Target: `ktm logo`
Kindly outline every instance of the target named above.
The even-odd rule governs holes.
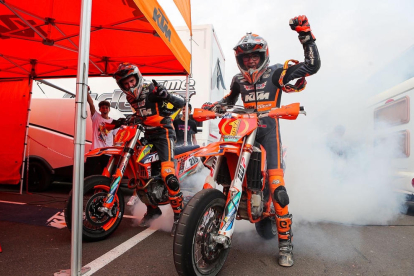
[[[169,24],[165,17],[162,13],[160,9],[154,8],[153,15],[153,20],[156,22],[158,26],[162,31],[167,39],[171,42],[171,30],[169,29],[168,24]]]
[[[15,15],[0,15],[0,34],[4,35],[0,37],[2,38],[8,38],[7,33],[13,34],[14,36],[31,37],[35,37],[35,31],[32,29],[22,21]],[[47,37],[47,33],[40,28],[40,26],[36,26],[37,25],[35,21],[31,20],[27,20],[27,22],[33,26],[37,27],[33,27],[40,33],[44,36]],[[23,29],[20,31],[18,30]]]
[[[257,92],[257,100],[268,100],[269,98],[269,92]],[[245,98],[244,102],[248,102],[255,101],[255,94],[256,93],[252,92],[245,96]]]

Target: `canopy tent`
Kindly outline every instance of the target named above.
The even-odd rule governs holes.
[[[138,65],[143,75],[187,75],[190,71],[190,54],[178,36],[163,10],[155,0],[101,0],[92,2],[89,65],[89,76],[107,76],[115,71],[120,62],[130,62]],[[0,91],[2,95],[6,89],[2,81],[27,78],[39,79],[50,78],[77,77],[81,1],[34,0],[36,1],[0,0]],[[9,166],[0,166],[0,183],[19,184],[15,180],[21,176],[2,178],[6,173],[10,173]],[[23,155],[24,135],[19,135],[21,148],[14,148],[15,154]],[[3,114],[11,114],[15,110],[13,105],[3,105]],[[23,165],[20,161],[13,163],[14,172]],[[6,158],[1,162],[8,162]],[[5,153],[0,151],[0,156]],[[9,183],[12,178],[14,183]]]
[[[92,6],[92,0],[82,0],[80,4],[73,1],[43,0],[27,1],[23,2],[15,0],[0,0],[0,50],[0,58],[4,59],[0,64],[0,94],[18,94],[18,89],[10,90],[7,85],[11,82],[20,79],[30,81],[37,78],[77,77],[77,84],[74,150],[73,197],[71,268],[71,275],[81,275],[81,245],[82,227],[83,163],[85,132],[85,107],[88,76],[105,76],[114,71],[118,63],[127,61],[139,65],[143,74],[160,75],[188,75],[190,67],[190,55],[167,18],[165,13],[156,0],[98,0]],[[25,148],[22,142],[22,149],[14,149],[24,156]],[[0,167],[0,178],[4,173],[4,168]],[[27,123],[29,116],[30,106],[27,110]],[[14,165],[24,167],[22,163]],[[26,137],[28,127],[26,123]],[[0,151],[0,156],[5,153]]]
[[[150,75],[166,74],[171,75],[186,75],[190,70],[190,55],[167,18],[165,13],[155,0],[102,0],[93,2],[92,8],[89,76],[99,76],[111,74],[120,62],[126,61],[137,64],[143,74]],[[76,77],[77,64],[79,37],[80,1],[34,0],[36,1],[0,0],[0,31],[0,78],[19,78],[30,75],[36,78]]]

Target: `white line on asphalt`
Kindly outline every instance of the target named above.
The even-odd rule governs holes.
[[[138,217],[133,216],[129,215],[125,215],[122,217],[127,218],[138,219]]]
[[[0,200],[0,203],[7,203],[14,204],[25,205],[26,203],[19,202],[15,202],[5,201]]]
[[[95,260],[84,266],[92,268],[86,273],[82,276],[87,276],[91,275],[109,263],[117,258],[137,244],[158,230],[156,229],[146,229],[113,249],[108,252]]]

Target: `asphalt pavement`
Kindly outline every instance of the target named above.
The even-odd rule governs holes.
[[[277,263],[277,240],[264,241],[256,234],[254,226],[245,221],[237,222],[231,250],[227,260],[219,275],[414,275],[414,216],[402,214],[387,226],[358,226],[327,223],[308,223],[294,224],[294,243],[295,265],[290,268],[280,267]],[[0,275],[53,275],[61,270],[70,268],[71,248],[71,235],[62,222],[61,212],[70,189],[70,185],[54,185],[53,190],[39,194],[17,194],[14,187],[0,186],[0,245],[3,251],[0,255]],[[105,265],[92,275],[177,275],[174,265],[172,251],[173,239],[167,231],[158,230],[141,241],[111,262],[104,261]],[[145,228],[138,227],[133,218],[124,218],[119,228],[106,240],[93,243],[83,243],[82,260],[83,265],[89,264],[116,247],[145,232]],[[157,219],[161,221],[171,219],[168,215]]]

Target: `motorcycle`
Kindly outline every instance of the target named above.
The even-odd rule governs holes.
[[[98,241],[109,237],[119,226],[125,212],[124,196],[120,188],[121,182],[127,181],[128,189],[136,189],[138,196],[142,202],[148,205],[164,205],[169,204],[168,192],[161,175],[161,165],[158,154],[147,140],[143,138],[139,139],[140,135],[146,130],[139,122],[134,122],[137,118],[133,116],[127,121],[127,125],[121,126],[114,139],[114,147],[97,148],[84,155],[89,158],[100,156],[105,154],[110,156],[108,163],[101,175],[93,175],[85,178],[84,183],[83,212],[83,228],[82,235],[84,241]],[[199,145],[194,146],[185,146],[174,148],[176,176],[181,181],[199,170],[200,158],[194,156],[199,149]],[[71,190],[64,213],[67,226],[71,231],[72,197]],[[110,124],[104,125],[109,131],[116,126]]]
[[[194,109],[193,118],[197,121],[220,118],[219,128],[221,135],[220,141],[208,145],[194,155],[200,157],[205,157],[204,165],[210,169],[210,173],[206,178],[203,188],[189,201],[182,214],[175,233],[173,251],[175,267],[179,275],[216,275],[223,266],[228,255],[234,230],[234,221],[243,219],[255,224],[256,231],[263,239],[271,239],[278,235],[274,210],[268,184],[265,148],[255,141],[259,119],[266,116],[273,118],[295,120],[299,114],[307,114],[298,102],[265,112],[258,112],[252,109],[246,109],[235,106],[222,106],[218,108],[233,108],[225,113],[199,109]],[[216,183],[223,186],[222,192],[216,189]]]

